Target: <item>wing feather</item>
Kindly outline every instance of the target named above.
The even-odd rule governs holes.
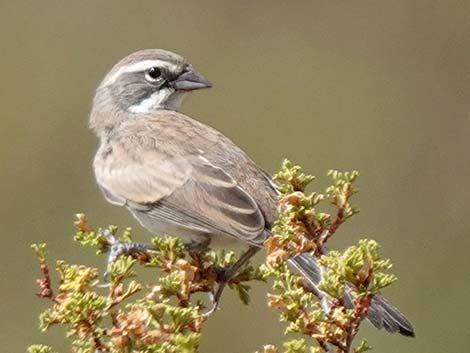
[[[186,183],[192,173],[191,158],[169,158],[155,151],[149,150],[142,151],[138,154],[131,157],[124,151],[119,151],[119,148],[115,145],[113,153],[121,155],[119,159],[113,158],[102,158],[96,159],[94,164],[96,177],[99,184],[104,190],[105,197],[111,202],[116,203],[117,200],[127,200],[139,204],[148,204],[159,200],[170,194],[176,189]]]
[[[230,235],[245,241],[252,241],[264,232],[265,224],[264,218],[256,202],[244,189],[239,186],[231,176],[202,157],[193,162],[193,172],[185,184],[159,202],[180,213],[184,213],[189,217],[210,226],[213,231]],[[159,204],[154,207],[153,212],[158,212]]]
[[[124,160],[120,158],[120,163],[104,163],[102,159],[99,164],[95,164],[95,170],[98,182],[106,198],[112,203],[125,205],[133,210],[146,213],[146,217],[154,218],[157,223],[164,219],[185,227],[194,227],[199,229],[205,229],[210,233],[221,233],[250,242],[259,240],[264,231],[265,225],[265,220],[255,200],[224,170],[214,165],[201,155],[192,155],[175,158],[169,158],[154,151],[147,150],[136,158]]]

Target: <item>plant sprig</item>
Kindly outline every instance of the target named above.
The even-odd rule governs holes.
[[[40,289],[37,295],[50,301],[51,305],[40,316],[40,328],[44,331],[53,326],[64,326],[74,353],[197,353],[204,324],[209,317],[205,314],[206,304],[195,296],[200,293],[214,294],[220,279],[220,270],[235,264],[236,258],[234,252],[221,250],[189,251],[179,238],[167,236],[152,238],[151,245],[133,243],[131,229],[127,228],[121,234],[115,225],[94,230],[84,214],[77,214],[74,239],[78,244],[95,249],[96,254],[108,253],[111,260],[106,270],[107,283],[102,285],[103,274],[96,268],[57,261],[55,266],[60,279],[56,287],[52,283],[46,257],[46,244],[34,244],[32,248],[40,262],[41,278],[37,280]],[[259,268],[248,264],[241,268],[227,283],[228,287],[236,291],[244,304],[249,304],[249,292],[252,281],[271,281],[271,290],[268,296],[268,305],[279,312],[279,319],[285,324],[283,353],[320,353],[324,352],[361,353],[372,348],[364,340],[354,346],[353,342],[375,295],[396,281],[396,277],[388,273],[392,263],[379,256],[379,245],[373,240],[362,240],[342,252],[327,250],[325,245],[347,220],[359,212],[350,200],[357,191],[355,185],[358,175],[356,171],[349,172],[329,171],[327,175],[333,183],[323,192],[306,192],[309,186],[316,178],[302,172],[300,167],[285,159],[279,172],[273,177],[279,188],[279,214],[270,231],[274,234],[265,241],[267,252],[266,260]],[[308,285],[302,277],[290,271],[289,259],[300,254],[312,256],[322,268],[321,280],[315,289]],[[149,268],[158,274],[152,282],[142,282],[141,275],[142,268]],[[31,345],[28,351],[32,353],[54,353],[51,347],[43,345]],[[113,252],[116,244],[134,249],[123,256]],[[263,346],[263,353],[280,353],[278,348],[270,344]]]
[[[394,276],[385,272],[391,268],[390,261],[381,259],[378,252],[379,246],[374,240],[362,240],[342,253],[336,251],[328,252],[325,245],[330,238],[344,222],[360,211],[350,203],[351,198],[357,191],[354,185],[359,175],[358,171],[346,172],[331,170],[326,175],[332,179],[332,185],[328,186],[324,193],[313,192],[306,195],[307,187],[315,178],[302,172],[300,167],[285,160],[281,170],[274,178],[279,184],[279,216],[272,229],[273,235],[266,242],[268,253],[266,264],[260,268],[267,279],[272,279],[272,293],[268,294],[268,305],[280,311],[280,321],[286,323],[286,334],[295,333],[310,337],[317,345],[308,345],[305,339],[289,341],[284,346],[284,352],[328,352],[332,346],[339,352],[364,352],[370,349],[365,340],[354,348],[352,344],[361,323],[366,317],[373,296],[396,280]],[[313,257],[323,267],[321,280],[317,288],[311,288],[305,284],[304,278],[292,273],[288,265],[288,259],[303,253]],[[326,200],[335,209],[333,214],[318,210]],[[274,346],[265,346],[265,352],[278,352]]]

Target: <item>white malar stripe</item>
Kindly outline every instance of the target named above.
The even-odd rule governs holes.
[[[142,71],[149,68],[154,66],[159,67],[164,67],[171,71],[176,71],[177,65],[161,60],[156,59],[152,60],[145,60],[129,65],[124,66],[120,68],[114,73],[110,76],[105,78],[101,86],[106,86],[111,84],[115,82],[118,77],[127,72],[135,72]]]
[[[145,99],[138,104],[129,107],[129,111],[133,113],[138,113],[145,114],[150,112],[156,109],[160,109],[165,107],[165,103],[168,102],[169,98],[174,91],[167,89],[161,89],[152,94],[151,96]]]

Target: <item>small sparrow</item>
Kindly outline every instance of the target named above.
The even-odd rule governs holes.
[[[154,234],[168,234],[180,236],[191,249],[206,248],[209,244],[225,246],[229,240],[248,243],[249,249],[226,274],[228,278],[259,249],[270,235],[270,227],[277,217],[277,191],[269,175],[255,164],[244,152],[222,133],[179,112],[182,101],[187,92],[211,87],[210,82],[199,73],[180,55],[160,49],[146,49],[129,55],[114,66],[96,90],[89,125],[99,138],[100,145],[94,160],[94,169],[97,182],[107,200],[113,204],[126,207],[144,227]],[[382,297],[377,295],[373,300],[367,317],[374,326],[409,336],[414,335],[412,326],[402,314]],[[320,280],[320,268],[313,257],[307,254],[302,254],[289,260],[292,266],[302,273],[311,286],[315,288]],[[215,295],[217,302],[222,290]]]

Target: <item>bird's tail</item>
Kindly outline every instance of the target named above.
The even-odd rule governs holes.
[[[407,319],[399,310],[389,303],[386,299],[379,295],[375,295],[372,300],[371,304],[368,311],[367,319],[378,329],[384,329],[391,333],[399,333],[405,336],[415,337],[412,325]],[[304,276],[307,281],[307,284],[317,291],[318,290],[317,286],[321,279],[321,267],[311,255],[305,253],[289,259],[289,263]],[[352,307],[352,301],[351,294],[347,293],[345,295],[345,302],[347,307]]]

